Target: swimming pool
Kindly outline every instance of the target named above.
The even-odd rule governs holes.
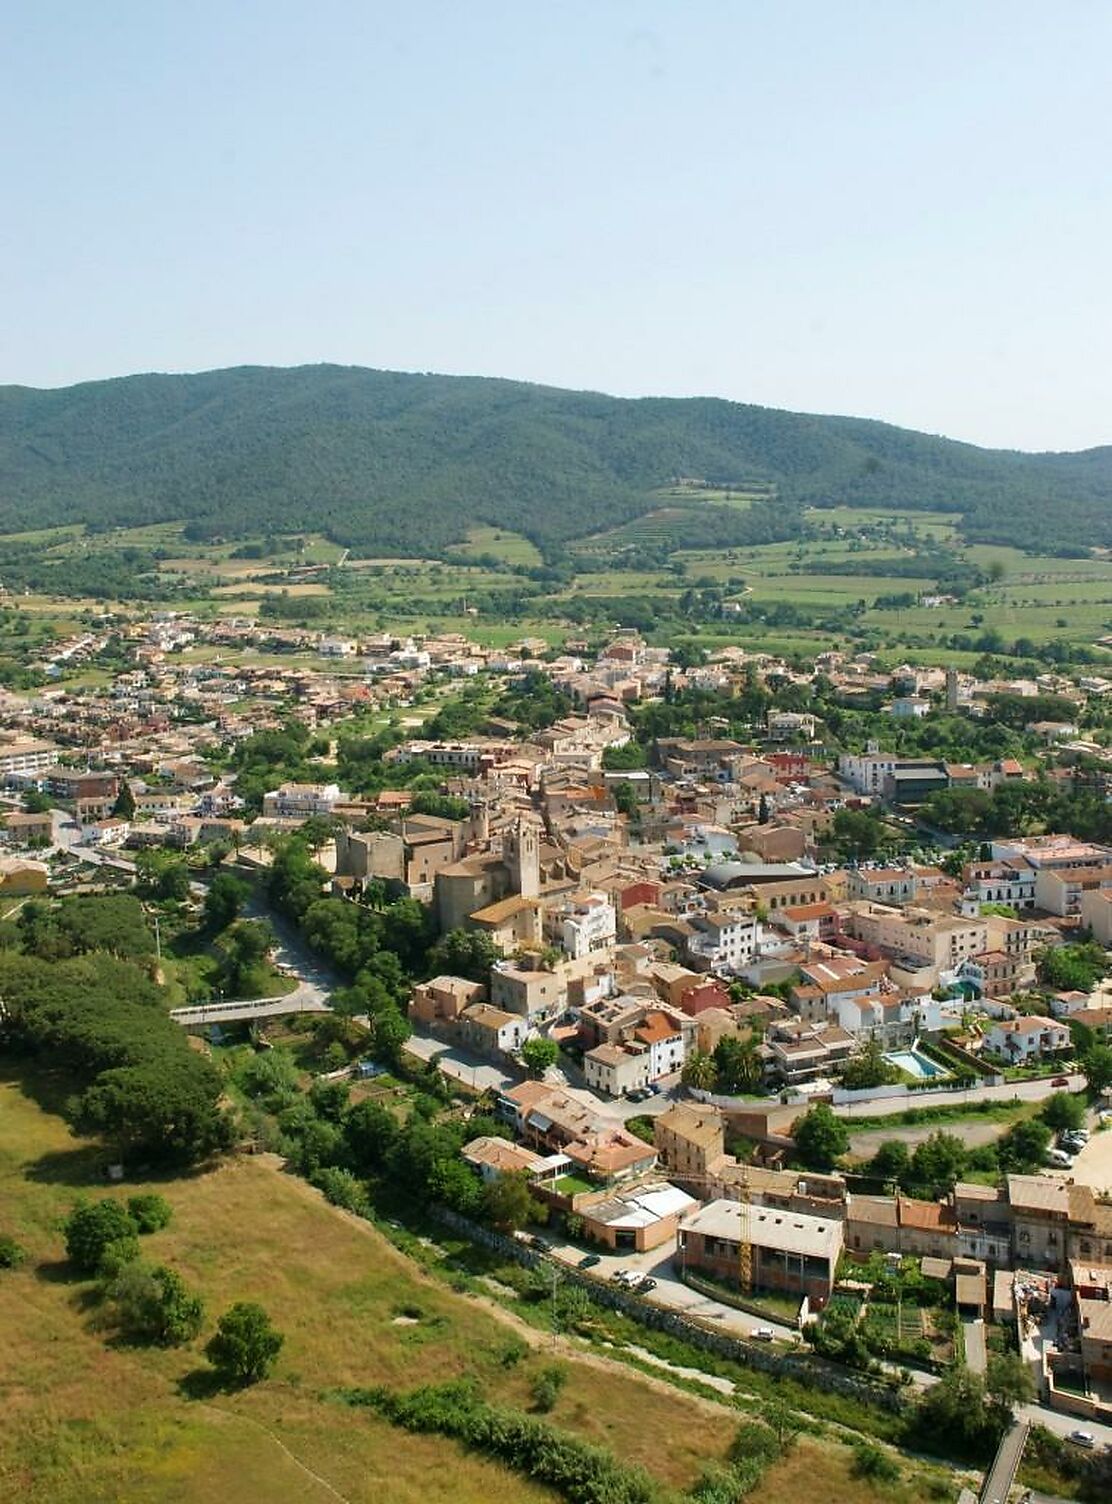
[[[949,1072],[917,1050],[909,1049],[887,1053],[882,1058],[916,1079],[931,1079],[949,1076]]]

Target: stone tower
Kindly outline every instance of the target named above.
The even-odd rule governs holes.
[[[539,857],[539,835],[537,825],[520,816],[512,828],[506,829],[503,839],[503,858],[508,868],[512,890],[526,898],[538,897],[540,884]]]
[[[469,839],[480,849],[485,849],[489,838],[489,809],[485,800],[480,799],[472,802],[471,806],[469,826]]]

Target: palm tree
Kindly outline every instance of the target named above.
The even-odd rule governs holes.
[[[712,1091],[717,1083],[717,1069],[711,1055],[696,1049],[686,1060],[682,1072],[682,1080],[685,1085],[699,1090]]]

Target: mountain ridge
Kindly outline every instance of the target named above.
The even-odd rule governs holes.
[[[1112,444],[1074,452],[994,450],[870,419],[797,413],[717,398],[617,397],[495,377],[447,376],[323,364],[293,367],[243,366],[190,374],[146,373],[47,389],[14,385],[0,386],[0,530],[16,531],[33,511],[40,526],[77,521],[98,527],[173,520],[231,535],[313,528],[353,547],[428,554],[457,544],[475,524],[496,523],[530,536],[551,558],[576,538],[619,525],[661,506],[660,490],[682,475],[734,487],[756,482],[776,488],[777,499],[742,509],[715,508],[715,524],[740,545],[796,535],[803,506],[842,504],[961,511],[967,538],[1045,548],[1112,544]]]

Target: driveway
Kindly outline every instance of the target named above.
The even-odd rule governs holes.
[[[986,1372],[987,1359],[984,1322],[981,1318],[963,1320],[963,1330],[966,1365],[972,1373],[982,1375]]]
[[[600,1262],[591,1269],[590,1275],[605,1284],[620,1270],[640,1269],[657,1281],[656,1287],[647,1297],[650,1303],[668,1307],[709,1323],[734,1336],[748,1337],[756,1327],[770,1327],[779,1341],[793,1344],[798,1335],[794,1328],[761,1315],[741,1310],[706,1296],[684,1284],[674,1266],[675,1244],[670,1239],[664,1246],[649,1251],[601,1255]],[[574,1267],[584,1255],[584,1249],[565,1242],[553,1241],[550,1251],[554,1260]]]

